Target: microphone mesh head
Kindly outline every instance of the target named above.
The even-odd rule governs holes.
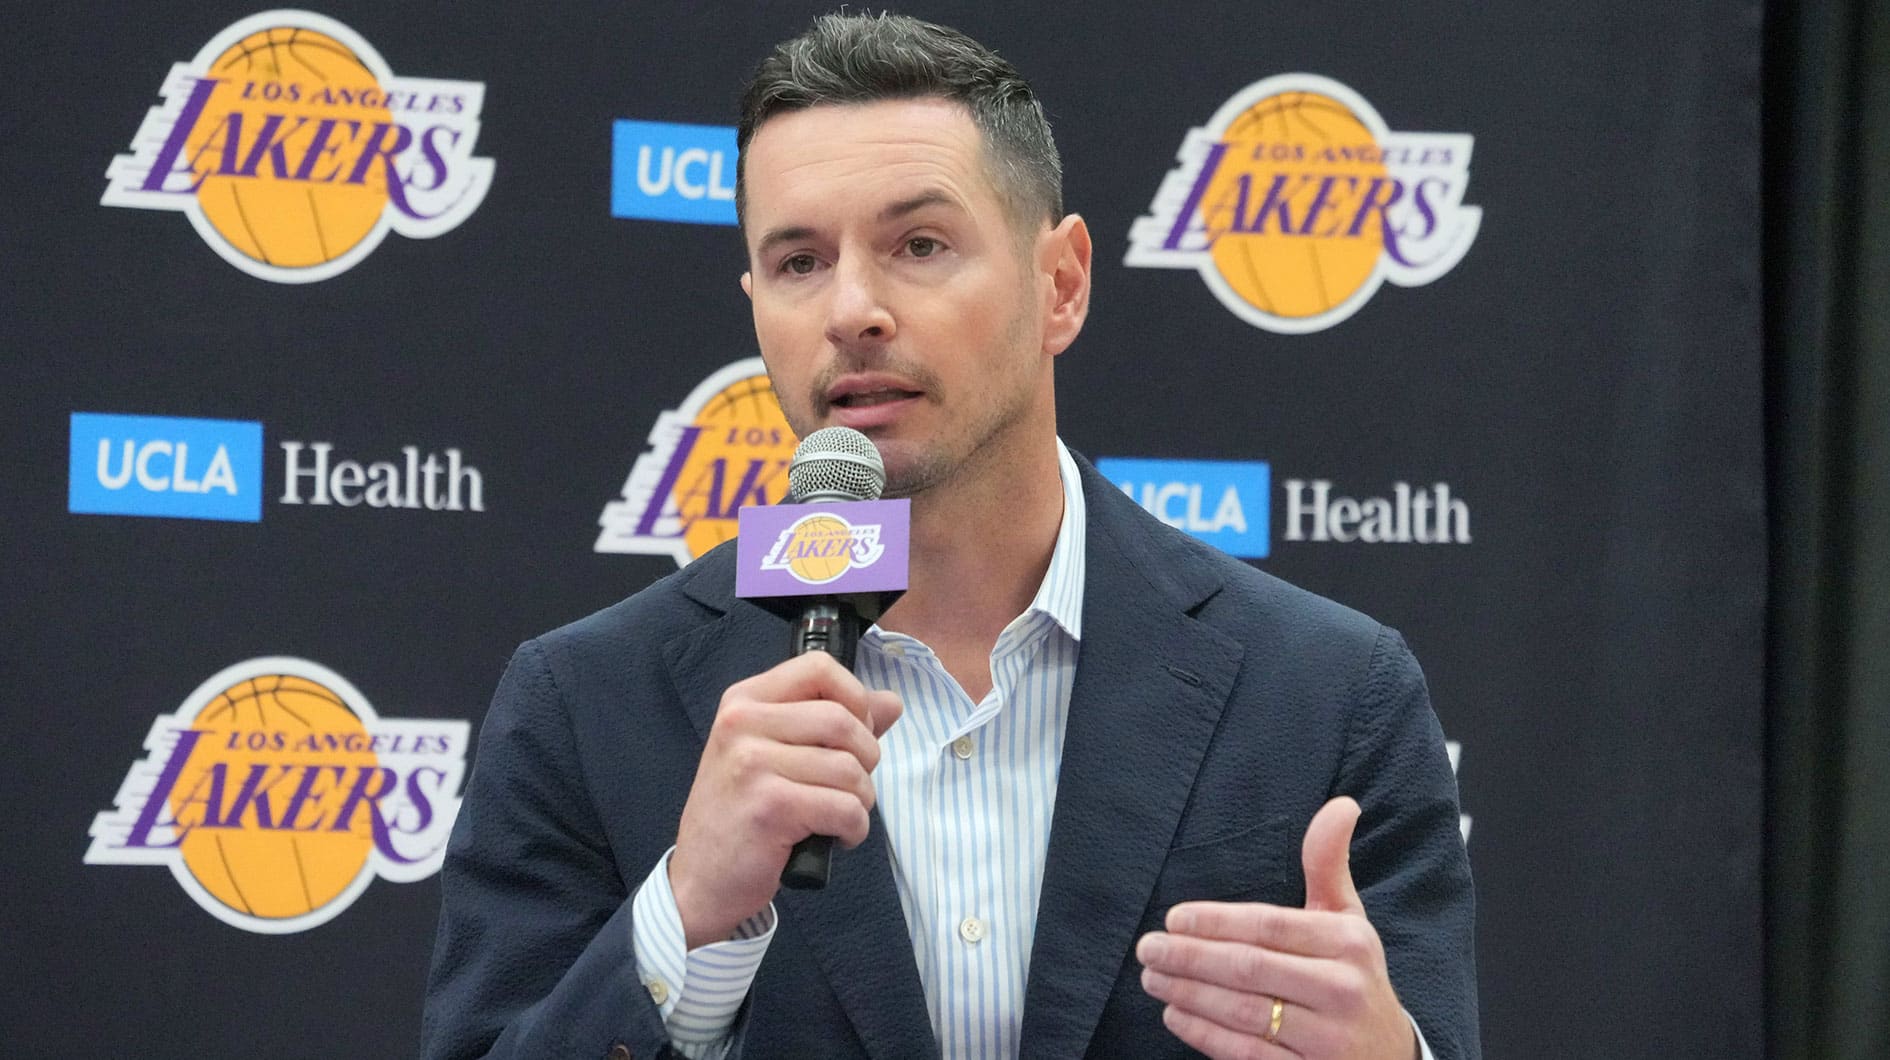
[[[885,487],[885,473],[882,459],[877,449],[865,435],[849,427],[835,426],[816,430],[800,442],[791,460],[788,473],[791,492],[799,502],[877,500]]]

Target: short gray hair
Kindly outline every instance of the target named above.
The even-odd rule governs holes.
[[[1045,114],[1029,85],[1008,61],[957,30],[904,16],[833,14],[818,17],[804,34],[781,44],[759,65],[742,95],[738,128],[737,212],[745,224],[745,164],[747,147],[760,126],[778,114],[815,106],[936,97],[965,105],[979,130],[996,185],[1021,233],[1033,232],[1042,218],[1054,226],[1063,216],[1060,160]]]

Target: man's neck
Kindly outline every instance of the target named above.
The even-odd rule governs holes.
[[[879,623],[882,628],[911,635],[930,646],[975,702],[990,690],[989,653],[1006,626],[1028,608],[1045,576],[1065,512],[1057,445],[1053,438],[1003,469],[1006,474],[987,476],[913,499],[912,563],[907,592]]]

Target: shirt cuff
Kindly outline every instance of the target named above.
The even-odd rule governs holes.
[[[673,846],[660,860],[632,900],[632,940],[639,978],[657,1005],[673,1048],[691,1058],[718,1056],[763,959],[778,921],[772,904],[738,926],[730,939],[688,950],[684,930],[667,874]]]
[[[1434,1054],[1428,1045],[1416,1020],[1406,1011],[1405,1013],[1416,1034],[1419,1048],[1419,1060],[1435,1060]]]

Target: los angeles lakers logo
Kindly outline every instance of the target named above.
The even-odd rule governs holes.
[[[781,499],[788,487],[786,470],[797,442],[782,413],[761,358],[750,358],[724,367],[696,387],[676,410],[661,412],[648,436],[649,450],[636,459],[617,500],[607,502],[598,520],[602,529],[593,549],[598,552],[670,555],[681,566],[738,534],[738,510],[745,505],[767,505]]]
[[[218,34],[188,63],[174,64],[161,89],[165,104],[150,110],[132,141],[132,153],[118,156],[108,168],[103,205],[183,211],[204,240],[227,261],[253,276],[286,284],[331,278],[357,264],[375,249],[390,230],[411,238],[432,238],[455,228],[480,205],[492,179],[492,160],[472,157],[484,95],[483,83],[398,77],[367,41],[339,22],[309,12],[278,10],[247,17]]]
[[[132,766],[116,797],[116,809],[96,815],[85,863],[165,865],[198,905],[226,923],[258,933],[291,933],[319,926],[349,907],[376,876],[396,882],[414,882],[438,871],[456,813],[469,733],[467,721],[383,720],[345,678],[307,660],[272,656],[235,665],[209,679],[173,714],[159,715],[144,743],[148,756]]]
[[[820,585],[835,581],[851,570],[870,567],[885,554],[880,524],[856,525],[833,513],[815,513],[799,520],[781,533],[761,564],[762,569],[784,571],[805,584]]]
[[[1228,100],[1205,126],[1190,130],[1177,153],[1178,165],[1165,177],[1146,215],[1133,222],[1125,265],[1196,269],[1219,300],[1243,320],[1276,333],[1305,333],[1329,328],[1356,313],[1387,280],[1402,288],[1428,284],[1452,269],[1466,253],[1480,226],[1481,209],[1464,205],[1473,139],[1469,134],[1393,132],[1365,99],[1340,82],[1309,74],[1285,74],[1259,81]]]

